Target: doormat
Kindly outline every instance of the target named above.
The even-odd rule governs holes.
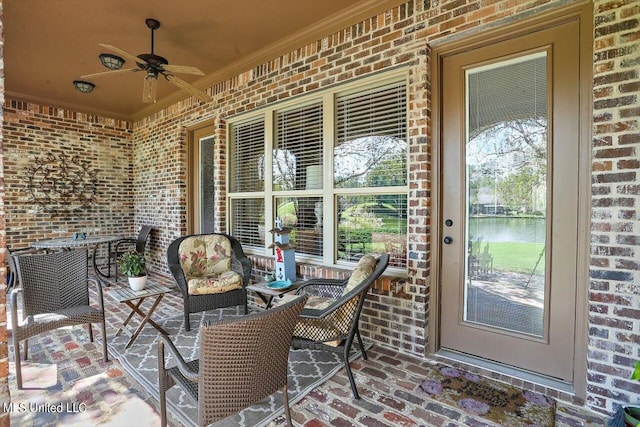
[[[458,369],[438,364],[429,369],[429,373],[418,387],[418,392],[428,394],[430,398],[473,415],[482,417],[501,426],[519,427],[521,426],[554,427],[555,401],[541,394],[525,390]]]

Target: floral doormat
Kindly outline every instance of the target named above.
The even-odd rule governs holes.
[[[429,372],[418,388],[420,393],[427,393],[432,399],[488,420],[502,426],[518,427],[522,426],[531,427],[554,427],[555,404],[553,400],[535,392],[527,391],[455,368],[442,365],[435,365]]]

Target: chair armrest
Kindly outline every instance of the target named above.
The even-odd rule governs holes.
[[[129,244],[135,244],[137,243],[136,239],[130,238],[124,238],[126,239],[121,239],[116,242],[114,250],[117,253],[120,246],[120,245]]]
[[[335,298],[339,298],[342,294],[346,281],[339,279],[311,279],[300,285],[296,291],[296,294],[301,295],[317,296]]]
[[[164,368],[164,346],[166,346],[171,356],[175,358],[176,362],[176,366],[184,377],[194,382],[199,382],[199,374],[191,370],[186,363],[184,359],[170,339],[164,335],[160,335],[158,343],[158,360]]]
[[[13,288],[10,292],[9,297],[11,312],[12,327],[17,329],[19,325],[18,320],[18,308],[17,306],[18,294],[22,292],[22,288]]]
[[[188,291],[186,279],[184,273],[180,264],[172,263],[168,263],[169,270],[170,270],[179,289],[184,297],[188,297]]]
[[[104,315],[104,305],[103,292],[102,285],[96,280],[92,278],[88,278],[88,282],[93,283],[97,290],[99,306]]]

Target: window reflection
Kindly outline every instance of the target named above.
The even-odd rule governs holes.
[[[391,136],[369,136],[346,141],[336,146],[334,150],[334,187],[339,188],[381,187],[406,185],[406,155],[407,143],[402,139]]]

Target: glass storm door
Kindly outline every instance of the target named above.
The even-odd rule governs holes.
[[[441,348],[522,369],[568,382],[573,380],[573,356],[575,317],[578,162],[578,23],[569,23],[550,29],[444,58],[442,65],[443,158],[441,274]]]

